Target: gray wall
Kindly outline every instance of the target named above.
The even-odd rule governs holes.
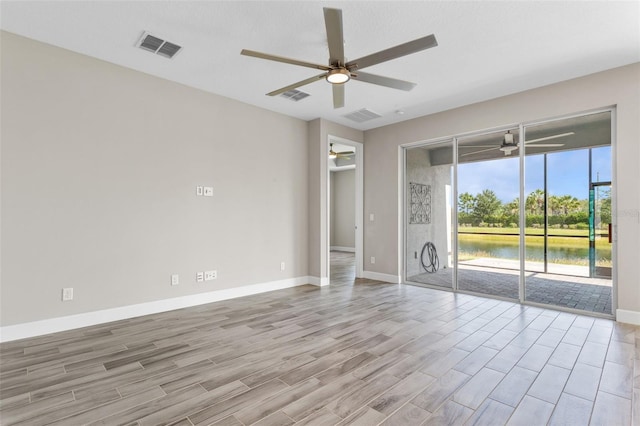
[[[374,272],[399,275],[397,230],[398,226],[398,145],[499,126],[554,117],[613,105],[617,105],[615,157],[615,171],[617,178],[617,210],[615,214],[617,229],[618,277],[618,308],[640,312],[640,257],[640,167],[640,81],[640,63],[599,73],[419,118],[365,132],[365,216],[375,213],[376,223],[365,222],[365,259],[376,255],[376,265],[367,264],[367,269]]]
[[[1,193],[2,199],[1,326],[14,324],[308,275],[308,123],[267,111],[44,44],[2,32],[2,124]],[[218,269],[218,280],[195,284],[196,271]],[[196,197],[196,185],[214,186],[214,197]],[[61,303],[61,288],[74,287],[75,301]],[[181,285],[170,287],[170,274],[180,273]],[[286,261],[286,271],[280,272],[280,261]]]
[[[336,171],[331,171],[331,188],[330,192],[331,196],[330,206],[331,210],[330,227],[330,247],[355,248],[355,175],[355,169],[350,170]]]
[[[407,180],[405,189],[406,193],[406,208],[407,216],[404,220],[406,221],[406,271],[407,277],[425,272],[420,263],[421,250],[426,242],[432,242],[436,247],[440,268],[451,268],[450,257],[452,248],[451,233],[451,206],[447,204],[447,190],[451,188],[451,165],[432,166],[430,160],[428,151],[423,148],[413,148],[406,151],[406,168]],[[409,184],[411,182],[431,186],[431,222],[427,224],[409,224],[410,195]]]

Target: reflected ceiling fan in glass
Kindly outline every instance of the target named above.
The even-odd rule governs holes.
[[[505,156],[509,156],[514,151],[518,149],[519,145],[518,141],[515,139],[515,135],[510,132],[512,131],[507,131],[503,137],[502,143],[499,145],[477,145],[459,146],[459,148],[487,148],[462,154],[460,154],[460,157],[468,156],[481,153],[496,150],[504,151]],[[535,139],[525,141],[524,143],[527,148],[537,148],[560,147],[565,145],[561,143],[539,144],[538,142],[560,138],[574,135],[574,131]]]

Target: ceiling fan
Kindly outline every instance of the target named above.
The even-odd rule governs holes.
[[[334,108],[340,108],[344,106],[345,93],[343,85],[351,79],[364,82],[406,91],[410,90],[417,84],[401,80],[358,71],[360,70],[387,61],[437,46],[437,41],[433,34],[411,41],[347,62],[345,58],[342,18],[342,9],[324,8],[324,16],[329,52],[328,66],[244,49],[240,52],[243,55],[322,70],[323,73],[298,82],[268,93],[267,96],[275,96],[324,78],[328,82],[332,84]]]
[[[459,155],[460,157],[467,156],[494,150],[499,150],[504,152],[505,156],[511,155],[512,151],[517,150],[519,146],[518,142],[515,140],[515,136],[509,130],[503,137],[503,142],[499,145],[478,145],[460,146],[460,148],[488,148]],[[538,144],[538,142],[574,135],[574,131],[535,139],[525,141],[524,143],[527,148],[560,147],[565,145],[561,143],[543,144]]]
[[[333,143],[330,143],[329,157],[330,159],[343,158],[350,159],[350,157],[356,152],[352,151],[347,151],[337,152],[333,150]]]

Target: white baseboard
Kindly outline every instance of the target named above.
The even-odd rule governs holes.
[[[332,247],[331,245],[330,250],[333,251],[351,252],[355,253],[355,248],[353,247],[334,246],[333,245]]]
[[[636,325],[640,325],[640,312],[620,309],[616,309],[616,321]]]
[[[363,271],[363,278],[381,281],[390,283],[397,284],[401,283],[401,277],[393,275],[369,271]]]
[[[301,277],[225,289],[168,299],[102,310],[79,314],[25,323],[0,327],[0,342],[5,342],[84,327],[99,324],[194,306],[225,300],[308,284],[322,285],[324,284],[315,284],[316,277],[305,276]]]
[[[329,280],[328,277],[322,277],[309,276],[308,279],[308,283],[313,285],[320,286],[320,287],[325,286],[329,284]]]

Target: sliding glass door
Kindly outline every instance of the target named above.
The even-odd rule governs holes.
[[[495,132],[458,139],[457,171],[458,205],[457,248],[457,268],[458,286],[460,290],[497,296],[512,299],[518,299],[519,291],[520,250],[519,233],[519,210],[518,206],[520,169],[518,152],[515,143],[518,137],[518,127]]]
[[[612,314],[612,284],[611,280],[612,260],[609,228],[611,220],[611,115],[609,111],[567,119],[552,121],[525,127],[525,191],[527,198],[525,205],[527,223],[525,229],[525,300],[527,301],[604,314]]]
[[[613,313],[613,240],[611,236],[613,195],[611,141],[612,111],[605,111],[463,136],[405,149],[405,278],[408,282],[570,309],[608,315]]]
[[[447,141],[430,145],[407,149],[405,155],[406,160],[405,175],[407,208],[405,221],[406,261],[406,276],[408,281],[441,287],[453,288],[453,269],[452,256],[454,208],[452,204],[453,190],[453,141]]]

